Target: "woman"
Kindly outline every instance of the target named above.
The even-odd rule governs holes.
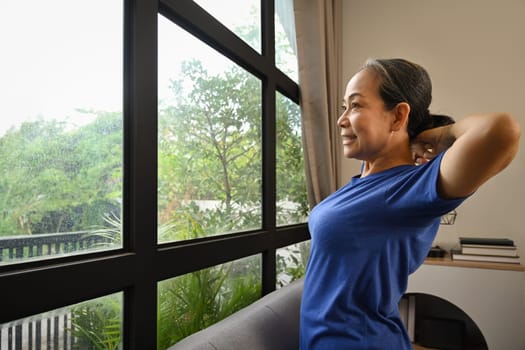
[[[433,117],[428,110],[431,100],[431,83],[428,74],[421,66],[402,59],[380,59],[368,61],[348,82],[344,98],[344,112],[337,121],[341,131],[344,156],[362,161],[362,173],[315,207],[310,214],[311,251],[306,273],[301,308],[301,350],[336,349],[379,349],[392,350],[413,349],[398,311],[398,302],[406,290],[409,274],[415,271],[425,259],[437,232],[441,216],[455,208],[489,179],[507,166],[517,153],[520,134],[519,124],[508,114],[497,113],[468,116],[454,123],[445,116]]]

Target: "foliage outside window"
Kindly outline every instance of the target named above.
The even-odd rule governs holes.
[[[158,319],[158,350],[163,350],[182,339],[225,318],[240,309],[252,303],[260,297],[261,280],[260,271],[260,256],[254,256],[180,276],[176,278],[159,282],[158,288],[159,292]]]
[[[159,183],[158,188],[159,224],[180,227],[195,221],[203,228],[203,236],[261,228],[261,205],[262,167],[261,142],[262,138],[261,81],[165,19],[159,16]],[[308,212],[302,151],[300,115],[299,106],[278,92],[276,96],[277,124],[277,225],[284,225],[304,222]],[[258,41],[256,26],[233,27],[236,33],[249,42]],[[294,55],[285,34],[281,34],[279,44],[279,61]],[[172,44],[181,41],[188,43],[188,49],[174,57],[169,54]],[[172,237],[164,236],[159,242],[197,238],[184,236],[184,231],[174,230]],[[259,23],[254,16],[252,23]],[[252,16],[258,12],[253,9]]]
[[[0,349],[60,349],[83,350],[113,350],[122,349],[122,293],[117,293],[107,296],[90,300],[84,302],[0,325]]]
[[[306,241],[279,249],[277,251],[277,280],[276,287],[280,288],[304,276],[306,269],[310,248],[310,242]]]
[[[171,43],[183,41],[193,43],[194,51],[187,49],[188,57],[180,60],[180,66],[171,68],[174,62],[162,53],[170,48],[159,45],[159,67],[160,72],[179,71],[177,76],[160,76],[159,81],[169,81],[168,89],[159,86],[159,91],[167,91],[161,97],[159,105],[159,179],[158,186],[159,224],[179,224],[196,220],[202,228],[205,236],[223,233],[261,228],[261,82],[251,75],[171,23],[165,24],[163,18],[159,17],[160,28],[159,35],[173,36]],[[186,237],[180,232],[173,237],[163,237],[170,240],[180,240],[196,237]],[[205,52],[201,57],[196,55],[197,50]]]
[[[306,222],[309,209],[307,199],[306,183],[304,170],[303,153],[301,138],[301,123],[299,106],[297,105],[281,94],[277,92],[276,97],[277,108],[276,109],[277,126],[276,145],[276,172],[277,176],[276,185],[277,215],[276,220],[278,226]]]

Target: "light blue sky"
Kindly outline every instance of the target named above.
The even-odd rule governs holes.
[[[2,46],[0,62],[0,136],[7,129],[23,120],[33,119],[38,116],[61,119],[70,116],[74,122],[83,122],[74,111],[77,108],[91,108],[103,110],[121,110],[122,92],[122,1],[94,0],[86,1],[54,0],[38,1],[1,0],[0,5],[0,42]]]
[[[2,47],[0,58],[0,136],[10,127],[19,125],[23,121],[38,118],[68,120],[74,125],[81,125],[91,120],[92,116],[77,112],[76,109],[89,109],[107,111],[122,111],[122,34],[123,1],[119,0],[24,0],[0,0],[0,43]],[[193,57],[203,60],[211,74],[228,68],[229,61],[164,18],[159,16],[159,98],[164,99],[168,94],[169,78],[177,77],[180,61]],[[198,4],[231,28],[250,20],[249,11],[260,0],[196,0]]]

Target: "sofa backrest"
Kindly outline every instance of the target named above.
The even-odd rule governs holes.
[[[299,311],[303,284],[303,280],[299,279],[267,295],[250,305],[242,309],[219,322],[188,337],[168,349],[169,350],[297,350],[299,346]]]

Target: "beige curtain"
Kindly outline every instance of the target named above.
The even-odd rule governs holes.
[[[342,67],[341,63],[342,51],[342,0],[294,0],[294,5],[299,71],[299,78],[306,174],[309,200],[311,208],[337,189],[339,173],[338,164],[340,159],[341,147],[339,132],[336,121],[341,111],[340,107],[342,103]]]

